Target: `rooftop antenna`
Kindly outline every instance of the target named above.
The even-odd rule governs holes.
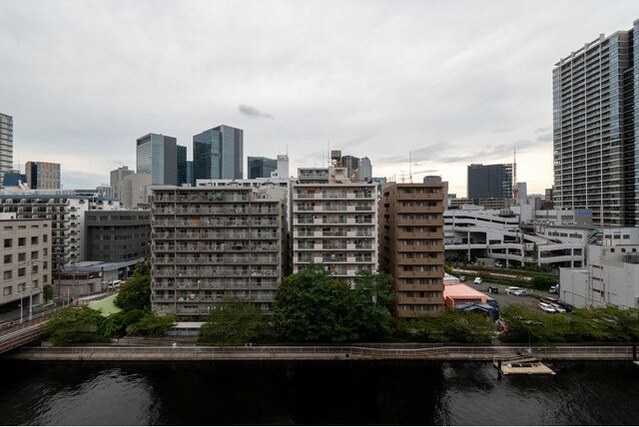
[[[409,180],[411,184],[413,183],[412,170],[412,153],[409,149]]]

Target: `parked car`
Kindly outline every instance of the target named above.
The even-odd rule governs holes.
[[[498,294],[499,292],[499,291],[498,287],[493,287],[489,286],[486,291],[487,293],[491,293]]]
[[[554,303],[548,304],[553,307],[557,313],[566,313],[566,309],[565,309],[560,305],[556,303]]]
[[[548,313],[555,313],[557,312],[555,308],[550,304],[542,302],[539,302],[538,305],[541,310]]]
[[[517,287],[509,287],[507,288],[506,289],[506,293],[510,295],[521,296],[529,295],[529,291],[525,289]]]
[[[475,277],[475,278],[473,283],[477,285],[481,284],[482,282],[482,278],[480,277]]]
[[[554,294],[558,294],[559,292],[559,284],[557,284],[555,285],[550,287],[549,292],[549,293]]]

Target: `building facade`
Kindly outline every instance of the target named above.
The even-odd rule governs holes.
[[[150,212],[142,210],[123,210],[103,211],[85,211],[86,240],[86,260],[116,262],[150,257]]]
[[[137,173],[128,175],[118,183],[117,193],[122,204],[126,209],[136,208],[140,206],[148,206],[151,190],[152,180],[151,175],[143,173]]]
[[[60,164],[58,163],[35,161],[28,161],[25,166],[25,174],[27,178],[27,183],[30,189],[60,189],[61,179],[60,169]]]
[[[561,209],[584,209],[593,211],[593,221],[599,226],[634,226],[638,224],[637,217],[639,210],[639,115],[639,63],[633,59],[639,51],[639,19],[630,31],[619,31],[608,37],[602,35],[559,61],[553,70],[553,115],[554,207]]]
[[[124,166],[110,172],[110,186],[117,189],[118,185],[125,177],[130,175],[134,173],[134,171],[129,169],[128,170],[128,166]]]
[[[247,160],[248,170],[248,179],[263,178],[267,178],[271,177],[271,172],[277,171],[278,167],[277,160],[263,157],[253,157],[249,156]]]
[[[43,303],[43,286],[52,283],[51,242],[52,244],[51,221],[45,220],[29,220],[9,219],[0,221],[0,238],[2,242],[0,249],[0,259],[2,259],[2,292],[0,296],[0,306],[7,304],[16,305],[21,303],[22,307],[28,307],[30,312],[32,307]]]
[[[177,160],[177,147],[176,138],[159,134],[151,133],[137,139],[136,144],[136,169],[137,173],[143,173],[151,175],[153,185],[178,185]]]
[[[222,125],[193,136],[193,157],[194,179],[243,179],[243,130],[224,125]]]
[[[293,184],[292,213],[293,273],[301,272],[310,264],[324,264],[329,272],[334,276],[351,282],[361,270],[377,271],[377,188],[375,184],[353,183],[346,176],[346,168],[330,168],[328,169],[300,169],[298,182]]]
[[[496,164],[492,165],[472,164],[467,167],[467,187],[469,199],[509,199],[512,197],[513,182],[513,169],[511,164]]]
[[[394,290],[396,295],[395,314],[399,317],[412,317],[437,314],[444,306],[444,222],[443,215],[446,204],[447,183],[443,182],[430,184],[422,183],[412,183],[400,184],[392,182],[384,186],[380,207],[379,221],[380,239],[379,261],[381,269],[391,274],[394,279]]]
[[[155,312],[186,316],[206,315],[226,299],[233,298],[249,301],[257,305],[265,314],[270,312],[276,289],[282,281],[283,237],[284,229],[282,202],[257,189],[249,188],[218,187],[214,188],[199,187],[195,188],[158,187],[153,189],[152,216],[152,304]]]
[[[0,180],[2,180],[5,173],[9,171],[13,168],[13,117],[5,114],[0,113]]]

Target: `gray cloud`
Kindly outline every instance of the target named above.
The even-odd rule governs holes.
[[[241,103],[238,107],[239,112],[244,115],[249,117],[258,118],[268,118],[272,119],[274,118],[271,114],[265,113],[260,112],[259,110],[254,107],[248,105],[242,104]]]
[[[544,133],[546,134],[539,135],[536,140],[540,142],[549,142],[553,141],[553,137],[552,133]]]

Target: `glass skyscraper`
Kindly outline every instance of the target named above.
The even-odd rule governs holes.
[[[277,171],[277,160],[263,157],[253,157],[249,156],[247,161],[248,165],[248,179],[263,178],[271,178],[271,172]]]
[[[487,199],[491,198],[498,199],[509,199],[512,197],[513,177],[513,170],[511,164],[496,164],[492,165],[472,164],[467,167],[467,190],[469,199]]]
[[[229,126],[222,125],[193,136],[193,167],[194,179],[243,179],[243,130],[234,128]]]
[[[145,173],[151,175],[153,185],[178,185],[177,163],[177,149],[176,138],[159,134],[151,133],[137,139],[136,164],[137,173]]]
[[[13,159],[13,120],[12,116],[7,115],[0,113],[0,182],[2,182],[3,176],[12,169]]]
[[[633,59],[639,55],[639,37],[635,36],[639,29],[638,19],[632,29],[615,33],[608,37],[602,35],[559,61],[553,70],[553,133],[554,189],[553,200],[556,208],[592,211],[593,222],[601,226],[638,226],[637,215],[639,208],[639,136],[636,130],[639,125],[639,64]]]

